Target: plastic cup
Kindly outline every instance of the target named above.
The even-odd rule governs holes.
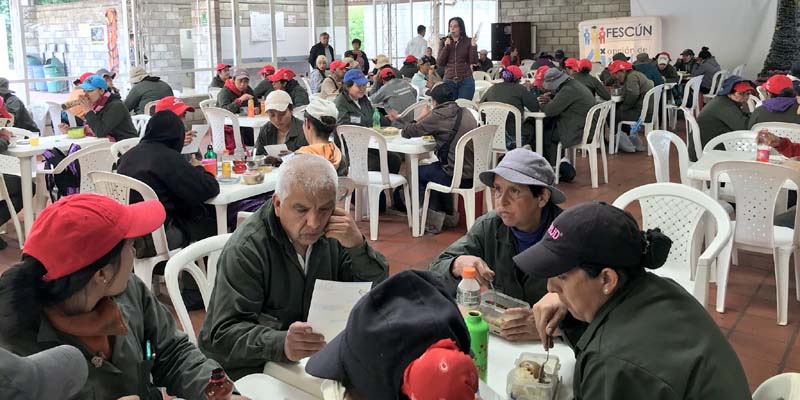
[[[236,174],[243,174],[246,170],[247,169],[246,164],[244,160],[234,160],[233,163],[233,172]]]
[[[201,164],[205,170],[207,172],[213,175],[214,176],[216,176],[217,170],[216,160],[214,159],[205,159],[201,161]]]
[[[38,137],[35,136],[30,138],[30,145],[33,146],[38,146],[39,144],[39,137]]]

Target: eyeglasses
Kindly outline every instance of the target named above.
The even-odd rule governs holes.
[[[523,192],[518,188],[514,186],[509,187],[505,190],[504,190],[498,186],[495,186],[492,191],[494,199],[499,199],[503,197],[504,193],[510,201],[515,201],[523,196]]]

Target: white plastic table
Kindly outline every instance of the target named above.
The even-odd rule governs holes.
[[[544,112],[533,112],[526,110],[523,115],[523,119],[534,118],[535,120],[535,152],[539,153],[540,155],[544,156],[543,151],[543,121],[546,116]]]
[[[318,398],[265,374],[251,374],[240,379],[235,382],[236,389],[243,395],[253,400],[314,400]]]
[[[39,145],[35,146],[18,144],[10,148],[3,154],[8,156],[17,157],[20,162],[21,189],[23,204],[24,225],[25,235],[29,233],[34,220],[33,194],[32,190],[33,174],[33,166],[36,162],[36,157],[42,154],[47,150],[53,148],[58,148],[63,151],[67,151],[72,144],[77,144],[82,147],[108,140],[103,138],[89,137],[78,139],[68,139],[66,135],[57,135],[53,136],[39,137]],[[45,188],[41,188],[38,190],[45,190]]]
[[[716,163],[724,161],[755,161],[755,152],[749,152],[727,151],[719,150],[714,150],[702,155],[698,161],[691,165],[687,170],[687,177],[692,180],[692,186],[696,188],[701,188],[704,182],[709,182],[711,178],[710,170]],[[778,155],[769,156],[771,161],[778,162],[786,159],[784,156]],[[797,187],[788,180],[784,185],[784,189],[797,190]],[[719,181],[725,182],[724,176]]]
[[[666,130],[668,125],[667,116],[667,108],[668,92],[678,84],[673,82],[671,83],[665,83],[662,91],[661,112],[661,129]]]
[[[264,182],[256,185],[245,185],[241,180],[237,183],[231,184],[220,183],[220,193],[215,197],[206,201],[206,204],[215,205],[218,234],[228,234],[227,211],[228,205],[234,202],[258,195],[267,193],[274,190],[276,185],[278,174],[277,169],[273,169],[270,173],[264,174]],[[232,176],[238,176],[233,173]]]
[[[238,115],[238,119],[240,127],[247,127],[257,129],[255,128],[260,128],[265,125],[269,122],[269,117],[265,115],[258,115],[254,117],[250,117]],[[225,125],[232,125],[232,121],[226,117]]]
[[[611,134],[609,136],[609,145],[608,154],[616,154],[616,145],[615,145],[618,133],[617,131],[616,116],[616,109],[617,104],[623,102],[622,96],[611,96],[611,99],[614,103],[611,108],[610,113],[610,126],[609,124]]]
[[[507,376],[509,371],[515,368],[515,361],[520,354],[525,352],[534,353],[545,353],[540,342],[513,343],[494,335],[490,334],[489,345],[487,383],[493,391],[505,398]],[[308,375],[305,371],[305,365],[308,359],[304,359],[297,363],[289,364],[270,362],[265,365],[264,374],[272,376],[276,379],[301,390],[306,394],[310,394],[317,398],[322,398],[320,387],[322,380]],[[575,364],[574,352],[566,345],[557,340],[555,347],[549,351],[551,355],[558,356],[561,365],[559,372],[561,380],[556,399],[561,400],[567,400],[572,399],[573,389],[573,379]]]

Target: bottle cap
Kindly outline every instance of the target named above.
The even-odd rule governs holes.
[[[475,268],[473,267],[464,267],[462,271],[462,278],[467,279],[475,279],[477,276],[477,272]]]

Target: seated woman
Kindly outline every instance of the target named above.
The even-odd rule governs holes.
[[[84,91],[84,95],[79,98],[81,108],[83,109],[85,121],[88,126],[87,134],[99,137],[109,137],[113,142],[140,136],[134,125],[129,112],[119,95],[109,92],[107,82],[101,76],[93,75],[84,80],[80,87]]]
[[[766,90],[768,98],[763,101],[761,105],[752,112],[749,119],[749,128],[759,123],[768,122],[778,122],[800,124],[800,115],[798,115],[798,95],[793,86],[792,80],[787,75],[772,75],[762,87]]]
[[[0,276],[0,346],[20,355],[26,356],[58,345],[69,344],[80,349],[89,365],[88,380],[74,399],[117,399],[127,396],[137,396],[141,400],[162,399],[160,387],[165,387],[170,395],[191,399],[201,399],[213,370],[220,365],[209,359],[176,328],[173,316],[132,272],[133,266],[133,239],[151,233],[164,223],[164,207],[157,201],[148,201],[126,206],[104,196],[82,193],[66,197],[46,208],[37,218],[26,241],[22,260]]]
[[[322,83],[326,76],[326,72],[328,61],[325,55],[319,55],[316,60],[315,68],[311,71],[310,76],[310,85],[312,94],[316,94],[320,92],[320,88]]]
[[[474,267],[478,273],[477,279],[482,286],[488,289],[491,283],[495,290],[533,305],[547,293],[546,280],[527,276],[514,266],[513,257],[537,243],[543,237],[548,226],[563,211],[557,206],[566,200],[564,194],[554,186],[555,174],[553,169],[544,157],[525,148],[510,150],[495,168],[481,173],[480,180],[493,190],[495,210],[478,218],[466,235],[447,247],[428,269],[437,276],[451,296],[455,297],[457,286],[460,282],[464,267]],[[506,310],[509,317],[501,328],[501,335],[511,341],[538,339],[538,335],[530,315],[530,308]]]
[[[231,78],[225,81],[224,86],[218,94],[216,106],[238,115],[243,109],[247,111],[249,101],[253,100],[255,109],[260,110],[260,101],[255,97],[254,92],[249,85],[249,73],[244,69],[235,69],[231,75]],[[253,128],[245,127],[240,127],[242,142],[245,146],[253,146]],[[225,131],[225,136],[226,148],[229,150],[235,150],[235,141],[232,128],[226,124]]]
[[[262,155],[266,154],[265,146],[285,144],[289,152],[293,152],[302,147],[308,144],[303,131],[303,121],[293,116],[293,105],[292,100],[288,93],[282,90],[275,90],[268,95],[265,101],[265,109],[269,117],[269,122],[260,129],[256,144],[256,154]]]
[[[274,90],[282,90],[288,93],[292,99],[292,102],[295,107],[299,107],[309,104],[309,95],[305,88],[296,80],[294,79],[295,73],[288,68],[281,68],[272,75],[267,78],[272,82]]]
[[[338,176],[347,176],[348,172],[348,161],[337,146],[329,140],[336,127],[336,122],[338,115],[338,111],[334,103],[328,100],[316,98],[309,104],[305,110],[305,116],[303,126],[304,135],[306,140],[309,144],[298,149],[295,153],[302,154],[314,154],[322,157],[330,161],[336,170]]]
[[[645,271],[661,267],[667,258],[672,241],[657,229],[642,232],[630,213],[603,203],[589,202],[569,208],[555,219],[540,242],[513,258],[516,265],[525,273],[540,279],[548,279],[548,293],[533,308],[537,329],[542,335],[545,348],[552,347],[552,338],[559,330],[576,355],[573,385],[575,399],[625,400],[630,399],[751,399],[750,392],[745,374],[737,355],[703,305],[677,283]]]

